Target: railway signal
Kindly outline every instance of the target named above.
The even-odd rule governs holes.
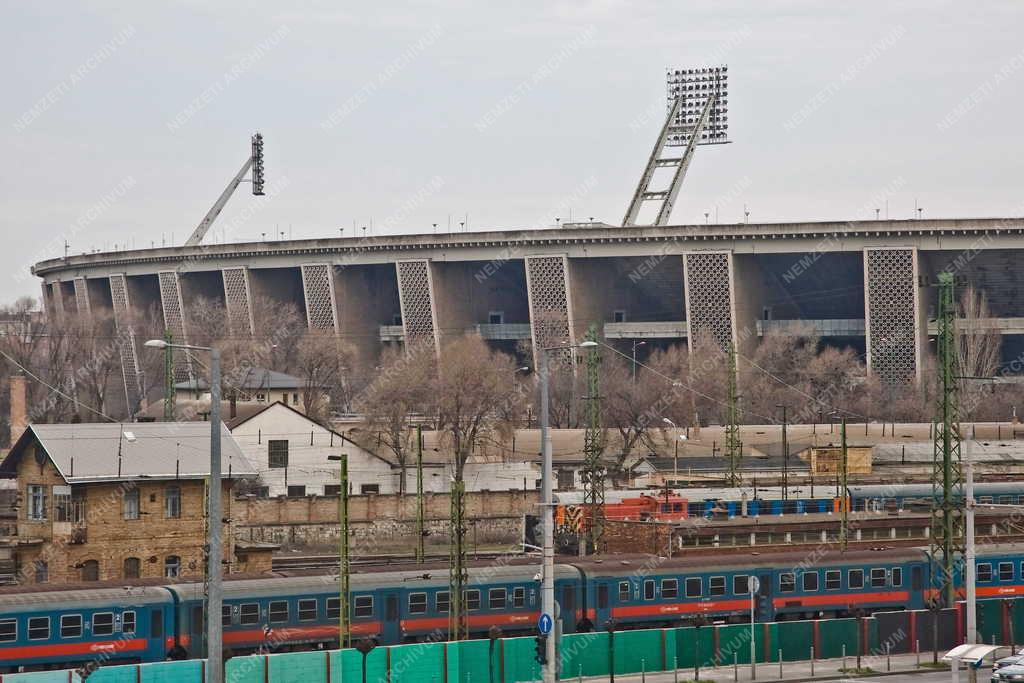
[[[539,664],[543,666],[547,664],[547,643],[549,636],[546,634],[538,634],[535,638],[535,660]]]

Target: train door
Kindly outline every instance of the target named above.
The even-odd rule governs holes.
[[[380,639],[381,644],[396,644],[401,643],[400,621],[400,610],[399,593],[393,592],[384,592],[382,596],[383,600]]]
[[[186,649],[189,653],[191,658],[201,658],[206,656],[205,647],[205,625],[203,603],[192,604],[188,609],[188,616],[187,620],[188,626],[188,645]]]
[[[562,626],[562,633],[575,633],[576,629],[577,617],[576,587],[573,582],[567,582],[562,584],[558,603]]]
[[[755,620],[759,622],[769,622],[774,620],[774,610],[771,596],[772,580],[771,574],[767,572],[762,572],[757,575],[758,581],[758,589],[756,594],[755,609]]]
[[[611,602],[613,594],[613,584],[606,580],[600,580],[595,583],[595,591],[594,616],[590,617],[596,630],[602,630],[604,626],[612,616]]]

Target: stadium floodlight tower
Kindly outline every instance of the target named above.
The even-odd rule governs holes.
[[[659,226],[667,224],[675,201],[697,146],[728,143],[728,96],[727,92],[728,66],[723,66],[688,69],[668,69],[667,74],[668,113],[646,167],[623,219],[623,226],[636,226],[641,208],[645,202],[660,202],[653,225]],[[650,184],[659,168],[674,169],[669,185],[665,190],[650,190]],[[669,147],[684,147],[683,155],[679,156],[668,151]]]
[[[185,243],[185,246],[196,246],[200,244],[214,222],[241,182],[245,182],[245,174],[252,170],[252,195],[257,196],[264,196],[263,136],[257,131],[251,138],[251,152],[239,172],[235,175]]]

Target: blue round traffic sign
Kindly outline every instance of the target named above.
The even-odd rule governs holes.
[[[542,613],[538,620],[538,629],[541,634],[545,635],[550,634],[553,626],[553,620],[550,614]]]

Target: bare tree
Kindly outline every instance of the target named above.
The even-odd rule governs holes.
[[[959,304],[959,318],[956,324],[957,373],[964,377],[990,378],[998,369],[1001,357],[1002,337],[992,325],[993,317],[989,309],[986,293],[969,284],[962,293]],[[969,380],[960,380],[961,417],[970,420],[976,419],[976,414],[985,397],[991,394],[991,385]]]
[[[121,373],[120,339],[115,332],[112,312],[98,311],[89,314],[69,316],[66,321],[73,343],[69,360],[72,366],[77,396],[88,405],[101,413],[108,413],[110,393],[122,378]],[[99,418],[89,411],[76,410],[83,420],[91,421]]]
[[[652,440],[651,432],[662,427],[665,413],[684,398],[683,394],[674,392],[666,384],[666,380],[643,368],[639,369],[634,380],[632,364],[616,356],[603,359],[602,376],[603,411],[606,426],[617,431],[619,436],[619,450],[609,471],[613,479],[620,481],[625,474],[626,463],[638,445],[645,444],[652,450],[656,447]]]
[[[400,470],[399,494],[405,494],[407,485],[407,471],[409,459],[415,444],[411,429],[411,421],[414,415],[423,415],[435,369],[432,357],[428,354],[411,357],[396,349],[387,349],[382,356],[379,374],[359,400],[366,430],[380,434],[380,442],[393,453]]]
[[[296,362],[296,371],[300,374],[302,381],[302,397],[304,410],[308,416],[325,423],[329,416],[330,396],[337,385],[341,383],[343,375],[348,370],[355,355],[353,347],[339,338],[332,332],[316,332],[310,331],[299,340]]]

